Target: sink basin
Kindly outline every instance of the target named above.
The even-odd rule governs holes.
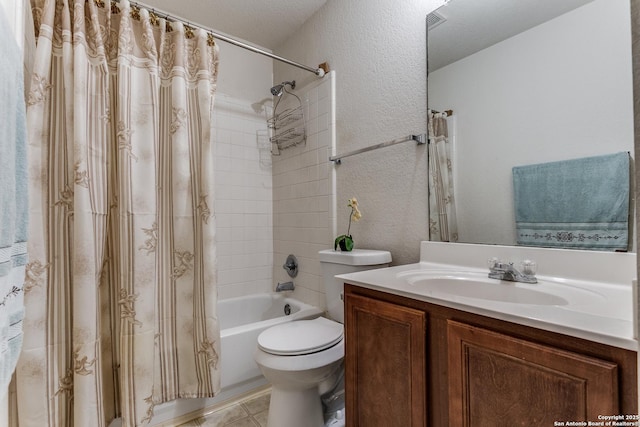
[[[548,305],[568,305],[569,301],[562,297],[541,291],[520,287],[513,283],[496,282],[496,284],[477,282],[472,283],[465,279],[451,278],[441,278],[439,279],[423,279],[410,282],[415,286],[427,285],[433,293],[442,293],[470,298],[521,304]]]
[[[596,292],[583,289],[563,283],[541,280],[536,284],[502,281],[488,278],[486,273],[472,272],[454,272],[419,270],[398,273],[398,278],[402,278],[407,283],[435,297],[449,298],[454,297],[476,299],[514,304],[542,305],[547,306],[589,305],[603,302],[604,296]]]

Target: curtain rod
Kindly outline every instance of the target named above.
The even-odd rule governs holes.
[[[313,73],[319,77],[324,77],[326,71],[322,68],[313,68],[308,66],[288,59],[274,54],[265,50],[255,47],[223,34],[217,32],[209,28],[199,24],[192,23],[184,19],[154,8],[139,2],[130,0],[129,3],[134,6],[149,11],[158,16],[174,22],[181,22],[193,27],[202,29],[214,36],[214,38],[218,39],[242,48],[271,58],[277,60]]]

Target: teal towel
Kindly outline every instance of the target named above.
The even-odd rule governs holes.
[[[630,180],[630,157],[628,151],[614,154],[523,166],[513,168],[514,201],[517,238],[517,245],[613,251],[618,250],[627,251],[629,244],[629,202]]]

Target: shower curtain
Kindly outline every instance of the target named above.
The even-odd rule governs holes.
[[[25,289],[24,349],[17,370],[18,409],[10,418],[19,427],[107,426],[114,417],[122,416],[123,426],[144,426],[152,418],[154,405],[177,398],[212,397],[219,389],[219,328],[216,315],[215,264],[211,117],[218,65],[217,49],[211,36],[178,23],[171,24],[124,1],[118,3],[99,0],[32,0],[35,27],[38,34],[35,62],[28,99],[30,232]]]
[[[451,148],[448,137],[447,114],[429,111],[429,123],[428,146],[429,160],[428,164],[429,172],[429,225],[431,241],[458,242],[458,235],[455,206],[451,154]]]

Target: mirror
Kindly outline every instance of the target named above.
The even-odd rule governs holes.
[[[511,167],[628,151],[633,156],[633,105],[630,6],[629,0],[451,0],[428,17],[428,104],[430,109],[441,111],[452,110],[454,115],[447,119],[452,150],[453,177],[459,242],[511,245],[516,243]]]

